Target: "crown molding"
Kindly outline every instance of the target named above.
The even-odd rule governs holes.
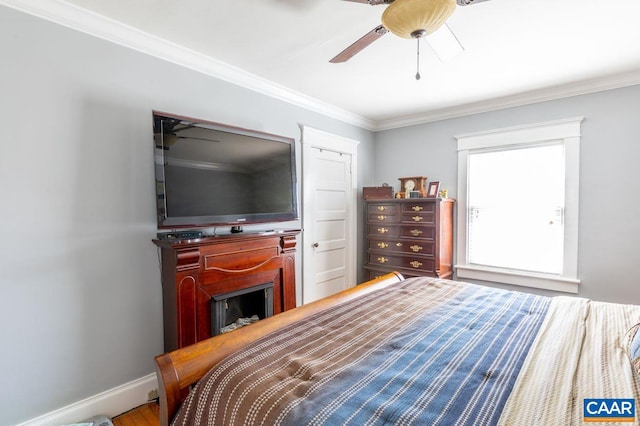
[[[548,101],[636,85],[640,84],[640,69],[628,72],[622,73],[567,84],[544,88],[538,90],[451,107],[418,114],[385,120],[377,121],[374,131],[388,130],[471,115]]]
[[[55,23],[117,44],[228,82],[350,124],[370,130],[374,130],[375,122],[353,113],[287,88],[228,64],[132,27],[61,0],[0,0],[0,4]]]
[[[0,0],[0,4],[149,55],[271,97],[374,132],[416,125],[519,106],[640,84],[640,70],[550,87],[518,94],[438,109],[432,111],[388,119],[375,121],[287,88],[238,68],[166,40],[156,37],[127,25],[71,4],[63,0]]]

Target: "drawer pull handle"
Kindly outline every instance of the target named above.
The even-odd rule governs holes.
[[[411,232],[410,233],[414,236],[418,236],[422,234],[423,232],[421,230],[417,229],[413,229],[409,231]]]
[[[421,262],[417,261],[414,261],[410,262],[410,265],[415,268],[418,268],[423,265]]]
[[[377,207],[378,211],[385,211],[386,209],[386,207],[384,206],[379,206]]]
[[[423,209],[423,207],[421,206],[412,206],[412,209],[417,212],[422,211]]]
[[[420,222],[422,219],[423,221],[423,217],[419,216],[415,216],[411,218],[416,222]]]
[[[378,262],[383,264],[389,261],[387,258],[383,257],[379,257],[378,260]]]
[[[380,242],[376,245],[380,248],[383,249],[388,247],[388,244],[384,242]]]
[[[410,249],[414,252],[418,252],[422,250],[423,248],[423,247],[415,245],[411,246]]]
[[[384,234],[390,231],[389,230],[388,228],[387,228],[378,228],[378,233]]]
[[[402,247],[403,244],[399,242],[395,244],[397,245],[395,246],[399,247]]]
[[[381,215],[380,214],[377,218],[379,219],[377,220],[383,221],[387,219],[387,216]]]

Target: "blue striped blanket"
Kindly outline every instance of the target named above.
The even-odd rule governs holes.
[[[426,278],[411,278],[309,317],[304,321],[262,338],[241,352],[229,357],[214,368],[199,382],[181,408],[173,423],[177,425],[226,425],[237,424],[328,425],[349,424],[356,425],[401,424],[432,425],[496,425],[523,362],[549,307],[549,298],[451,281]]]

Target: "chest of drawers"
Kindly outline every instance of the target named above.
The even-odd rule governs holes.
[[[393,199],[389,200],[365,200],[366,224],[366,257],[364,266],[371,279],[394,270],[401,272],[405,277],[418,276],[427,276],[445,278],[450,278],[452,273],[453,241],[453,215],[454,199]]]

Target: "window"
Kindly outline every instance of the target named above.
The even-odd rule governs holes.
[[[578,191],[580,126],[582,117],[572,119],[458,136],[458,194],[459,200],[458,223],[457,260],[457,278],[468,278],[576,293],[579,282],[577,276]]]

